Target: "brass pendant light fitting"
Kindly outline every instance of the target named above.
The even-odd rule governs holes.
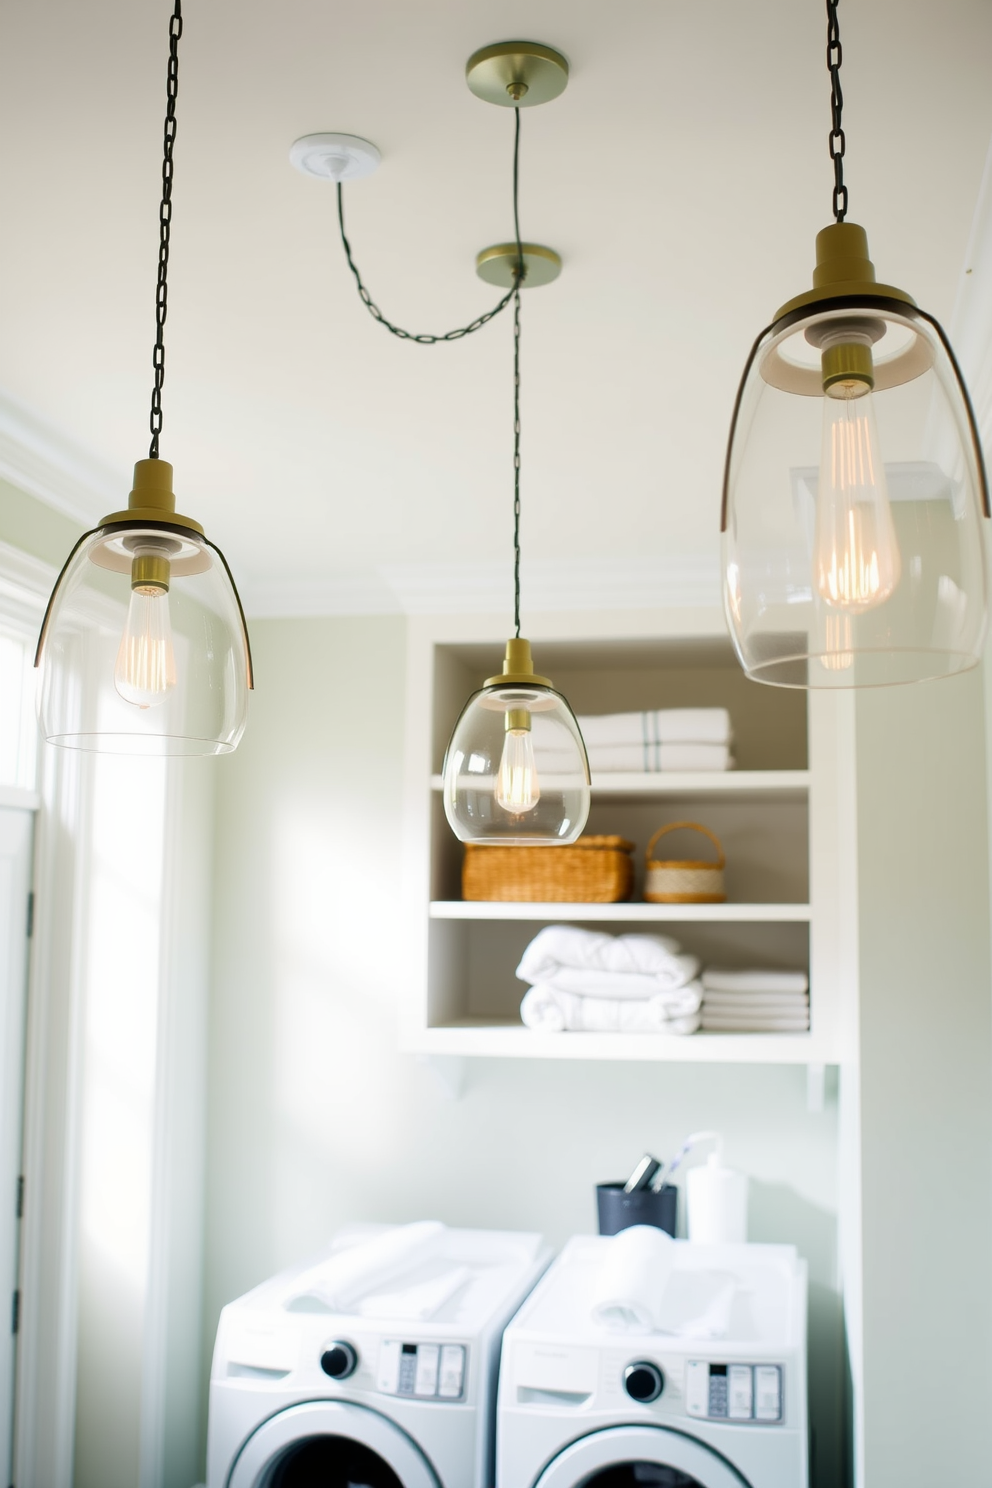
[[[509,41],[486,46],[473,53],[466,65],[466,80],[469,88],[480,99],[499,106],[530,107],[552,101],[564,92],[568,82],[569,69],[567,60],[559,51],[544,45],[526,41]]]
[[[34,664],[41,669],[40,718],[45,740],[67,747],[123,754],[197,755],[231,752],[246,726],[247,694],[253,686],[250,646],[241,602],[224,556],[206,537],[201,523],[176,511],[172,465],[159,457],[165,365],[165,350],[180,40],[183,30],[181,0],[175,0],[170,18],[155,314],[149,456],[137,462],[127,508],[110,513],[76,543],[56,581],[42,624]],[[114,638],[113,606],[125,600],[118,585],[110,589],[94,570],[128,577],[131,592],[119,646]],[[174,625],[185,643],[178,661],[173,641]]]
[[[979,662],[987,620],[984,519],[990,516],[988,483],[974,411],[958,364],[943,328],[902,289],[877,281],[864,228],[848,220],[838,0],[826,0],[831,110],[829,152],[833,170],[833,222],[818,234],[812,287],[784,303],[751,347],[734,403],[725,461],[721,520],[726,618],[741,664],[753,680],[800,688],[878,686],[951,675]],[[815,451],[816,421],[810,418],[809,400],[821,401],[819,459]],[[808,347],[820,352],[815,366]]]
[[[520,280],[520,288],[541,287],[554,281],[561,273],[562,263],[560,255],[553,249],[540,245],[525,242],[521,243],[519,253],[516,243],[511,242],[491,246],[479,252],[476,258],[476,271],[479,277],[488,283],[504,288],[515,285],[518,275],[518,267],[522,256],[523,274]]]

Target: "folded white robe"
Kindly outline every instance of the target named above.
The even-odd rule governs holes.
[[[293,1292],[287,1303],[315,1302],[333,1312],[349,1312],[362,1296],[396,1279],[411,1267],[429,1255],[444,1232],[444,1225],[436,1221],[424,1221],[391,1228],[339,1251],[296,1279]]]
[[[591,745],[586,741],[590,770],[594,773],[693,771],[725,771],[733,767],[734,762],[727,744],[690,743],[619,745]],[[568,772],[571,756],[563,751],[537,748],[535,755],[539,776]]]
[[[358,1312],[362,1317],[429,1321],[472,1277],[472,1273],[467,1266],[459,1266],[442,1272],[439,1276],[393,1293],[377,1293],[364,1299],[358,1306]]]
[[[710,1012],[704,1007],[701,1016],[701,1026],[704,1031],[717,1032],[770,1033],[807,1032],[809,1028],[809,1012],[801,1015],[789,1015],[727,1014]]]
[[[579,996],[561,991],[553,986],[540,983],[529,988],[521,1002],[520,1015],[525,1026],[539,1032],[580,1032],[605,1031],[665,1034],[685,1036],[696,1032],[700,1025],[701,988],[697,982],[670,994],[661,993],[640,1000],[624,1000]]]
[[[728,744],[731,738],[730,714],[724,708],[661,709],[638,713],[580,716],[578,722],[587,746],[656,743],[699,743]]]
[[[739,971],[711,969],[703,971],[702,980],[705,991],[740,992],[807,992],[809,984],[807,973],[799,971],[753,970]]]
[[[580,995],[643,997],[683,986],[697,976],[698,960],[681,956],[678,942],[663,936],[633,934],[616,936],[565,925],[551,925],[542,929],[526,948],[516,971],[517,978],[529,983],[552,983]],[[573,972],[593,978],[588,982],[574,980]],[[631,977],[631,985],[623,992],[626,977]],[[563,982],[558,981],[563,972],[571,973]],[[639,979],[637,990],[633,984],[633,978]]]

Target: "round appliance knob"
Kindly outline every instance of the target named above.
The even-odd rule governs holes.
[[[323,1371],[330,1377],[337,1380],[346,1379],[354,1373],[358,1364],[357,1350],[350,1343],[338,1340],[331,1343],[321,1355],[320,1363]]]
[[[642,1403],[651,1403],[660,1397],[664,1388],[664,1377],[660,1367],[649,1361],[635,1361],[627,1366],[624,1371],[623,1382],[627,1394],[633,1399]]]

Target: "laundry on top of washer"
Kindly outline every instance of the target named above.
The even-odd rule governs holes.
[[[806,1265],[787,1245],[702,1245],[668,1239],[659,1231],[631,1240],[630,1229],[615,1236],[572,1238],[505,1330],[500,1374],[497,1437],[497,1488],[627,1488],[654,1483],[693,1488],[807,1488]],[[655,1326],[648,1332],[612,1332],[594,1317],[612,1256],[624,1256],[633,1262],[627,1283],[621,1270],[613,1270],[612,1293],[624,1297],[633,1278],[642,1306],[649,1305]],[[661,1259],[662,1286],[644,1283],[650,1245]]]
[[[208,1488],[334,1488],[492,1488],[496,1378],[502,1329],[550,1261],[550,1249],[537,1234],[454,1229],[426,1221],[407,1226],[359,1225],[338,1233],[324,1257],[281,1273],[223,1309],[219,1325],[211,1374],[208,1427]]]

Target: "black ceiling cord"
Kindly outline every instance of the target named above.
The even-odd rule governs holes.
[[[353,258],[350,244],[345,231],[343,207],[343,189],[341,181],[337,183],[337,204],[340,235],[348,266],[355,280],[359,295],[373,319],[398,338],[422,345],[429,345],[457,341],[485,326],[509,305],[524,275],[524,267],[519,228],[518,195],[520,133],[520,108],[514,108],[515,122],[513,169],[513,208],[518,260],[514,272],[514,283],[497,305],[465,326],[457,328],[442,334],[412,333],[389,321],[372,299]]]
[[[159,437],[162,427],[162,393],[165,377],[165,355],[164,336],[168,298],[168,276],[172,207],[173,155],[176,132],[176,117],[175,110],[178,91],[178,43],[182,33],[181,0],[175,0],[169,27],[169,57],[167,75],[167,107],[164,128],[164,144],[162,174],[162,194],[159,219],[160,231],[156,296],[156,338],[153,351],[154,382],[151,401],[150,422],[151,440],[148,458],[159,459]]]
[[[831,131],[829,135],[829,151],[834,167],[833,209],[835,220],[839,223],[844,221],[848,208],[848,191],[843,179],[843,162],[846,146],[846,140],[842,125],[843,96],[840,79],[840,70],[842,63],[842,48],[840,39],[838,13],[838,0],[826,0],[828,25],[827,34],[827,63],[831,84]]]

